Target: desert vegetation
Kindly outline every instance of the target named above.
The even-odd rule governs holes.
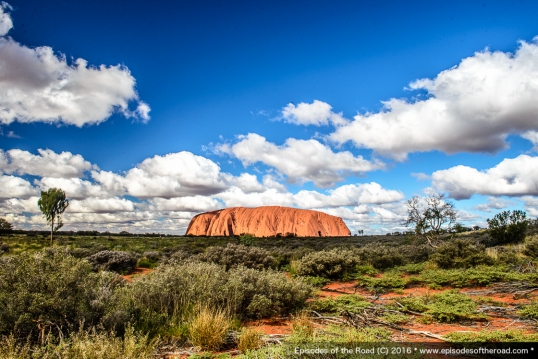
[[[538,306],[534,290],[538,288],[538,247],[537,222],[525,219],[524,236],[520,227],[511,230],[509,225],[519,225],[520,214],[511,222],[509,212],[507,221],[491,222],[492,229],[452,232],[440,230],[435,240],[420,234],[326,238],[256,238],[251,236],[219,237],[134,236],[129,234],[56,232],[54,246],[50,246],[50,233],[21,232],[6,228],[0,236],[0,358],[69,358],[83,356],[97,358],[143,358],[188,356],[196,358],[226,357],[233,355],[245,358],[287,358],[293,346],[345,345],[353,343],[438,341],[442,343],[478,341],[482,342],[537,341],[536,324]],[[278,334],[264,332],[263,324],[272,322],[288,329]],[[451,325],[449,332],[439,333],[435,329]],[[511,322],[510,331],[501,329]]]

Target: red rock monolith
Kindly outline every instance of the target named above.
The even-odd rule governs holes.
[[[285,236],[291,234],[300,237],[323,236],[350,236],[350,231],[341,218],[323,213],[318,211],[276,206],[266,206],[254,208],[236,207],[202,213],[195,216],[189,224],[186,235],[215,236],[229,236],[247,233],[260,237],[276,236],[278,234]]]

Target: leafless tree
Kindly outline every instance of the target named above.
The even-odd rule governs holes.
[[[451,230],[457,219],[457,214],[453,202],[444,199],[445,194],[438,194],[423,198],[415,196],[408,200],[407,204],[408,208],[408,216],[405,225],[409,227],[415,227],[414,230],[415,235],[422,238],[425,238],[430,246],[437,248],[440,237],[445,233]]]

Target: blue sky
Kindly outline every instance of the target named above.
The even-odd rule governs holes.
[[[72,200],[65,217],[66,228],[140,232],[183,233],[195,213],[233,206],[285,205],[319,210],[342,217],[353,232],[382,233],[403,229],[407,198],[445,192],[459,209],[462,224],[486,226],[485,219],[504,209],[523,209],[532,217],[538,216],[538,157],[538,31],[535,19],[537,2],[451,2],[287,1],[248,2],[244,1],[101,1],[81,2],[12,0],[0,6],[0,214],[19,228],[46,228],[36,204],[40,190],[61,186]]]

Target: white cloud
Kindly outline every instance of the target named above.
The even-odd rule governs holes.
[[[115,197],[109,198],[101,198],[92,197],[82,200],[74,200],[70,201],[70,205],[67,209],[67,212],[72,213],[103,213],[126,212],[132,212],[135,210],[135,206],[133,202],[124,198],[119,198]]]
[[[536,151],[538,151],[538,131],[529,131],[522,134],[522,137],[530,141],[534,146],[533,150]]]
[[[25,212],[30,213],[41,213],[37,203],[40,197],[34,196],[28,198],[24,199],[18,198],[11,198],[6,200],[0,201],[0,213],[9,214],[7,213],[16,214]]]
[[[35,180],[35,183],[40,189],[45,191],[51,188],[60,188],[65,191],[67,198],[76,199],[85,199],[90,197],[105,198],[109,197],[114,194],[107,191],[102,187],[89,181],[76,178],[60,178],[44,177],[39,180]]]
[[[13,22],[11,18],[10,14],[5,12],[7,10],[12,10],[12,8],[9,4],[5,2],[1,2],[0,5],[0,36],[5,36],[13,26]]]
[[[170,198],[197,195],[211,195],[222,191],[227,187],[225,180],[230,177],[224,175],[217,164],[207,158],[195,155],[190,152],[183,151],[176,153],[172,153],[162,156],[157,155],[151,158],[146,159],[135,167],[126,172],[124,176],[105,171],[92,171],[92,178],[98,182],[110,193],[119,194],[123,193],[140,198],[151,198],[155,197]]]
[[[107,120],[117,109],[127,117],[136,117],[145,121],[149,120],[149,107],[146,103],[139,101],[136,111],[129,111],[129,101],[138,101],[138,95],[135,90],[135,80],[128,69],[122,65],[110,66],[88,67],[87,61],[79,57],[72,65],[68,64],[65,56],[55,56],[51,47],[29,48],[16,42],[10,38],[0,38],[0,123],[7,124],[17,121],[24,123],[36,122],[59,123],[79,126],[97,124]]]
[[[376,160],[372,162],[365,159],[361,156],[355,157],[350,151],[334,152],[327,146],[314,139],[302,140],[290,138],[285,141],[284,145],[279,146],[267,141],[265,137],[251,133],[245,136],[240,136],[238,142],[232,145],[222,144],[217,146],[215,151],[235,156],[246,166],[259,162],[275,168],[280,172],[288,177],[289,182],[296,182],[313,181],[317,187],[328,187],[343,179],[347,175],[359,175],[365,172],[381,169],[385,167],[383,163]]]
[[[336,126],[347,124],[349,121],[344,118],[341,113],[336,113],[332,112],[332,108],[329,104],[315,99],[312,104],[300,102],[296,107],[294,104],[290,103],[282,109],[282,119],[286,122],[298,125],[311,125],[318,126],[327,125],[331,123]]]
[[[372,182],[373,183],[344,185],[332,190],[327,191],[328,195],[315,191],[300,191],[295,196],[295,203],[302,208],[319,208],[328,207],[355,206],[359,204],[379,204],[399,201],[405,197],[402,192],[394,190],[388,190],[381,187],[378,183]]]
[[[538,197],[534,196],[524,196],[520,198],[520,199],[524,201],[525,210],[529,216],[534,217],[538,217]]]
[[[485,212],[490,212],[493,210],[503,209],[509,206],[514,205],[514,202],[500,198],[490,196],[490,197],[487,198],[487,203],[485,204],[480,204],[472,208],[475,209]]]
[[[220,209],[224,206],[219,201],[213,198],[202,196],[193,196],[191,197],[184,197],[167,199],[161,198],[154,198],[150,200],[150,210],[162,212],[163,211],[175,211],[200,212],[205,212]]]
[[[356,146],[373,149],[379,153],[403,161],[410,152],[438,150],[447,153],[468,152],[493,153],[508,147],[505,139],[510,134],[525,134],[526,138],[533,137],[528,131],[538,131],[538,37],[531,43],[521,42],[515,54],[485,50],[461,61],[459,65],[439,73],[435,79],[420,79],[410,84],[410,89],[427,91],[428,99],[411,102],[398,99],[391,99],[383,103],[385,108],[377,113],[358,114],[350,124],[338,127],[328,138],[340,144],[351,140]]]
[[[28,198],[37,194],[40,192],[35,188],[27,181],[19,177],[12,176],[0,175],[0,199],[23,198]]]
[[[456,199],[466,199],[475,194],[502,196],[538,195],[538,179],[536,175],[538,172],[538,157],[533,157],[526,155],[521,155],[513,159],[505,159],[493,168],[481,171],[471,167],[460,165],[444,170],[437,171],[432,174],[432,184],[439,192],[448,192],[450,196]]]
[[[13,149],[5,152],[0,149],[0,171],[9,174],[15,174],[24,175],[26,174],[45,177],[58,177],[67,178],[82,177],[84,172],[93,168],[98,168],[87,161],[80,155],[74,155],[69,152],[63,152],[58,154],[51,150],[38,149],[39,155],[33,155],[32,153],[18,149]]]

